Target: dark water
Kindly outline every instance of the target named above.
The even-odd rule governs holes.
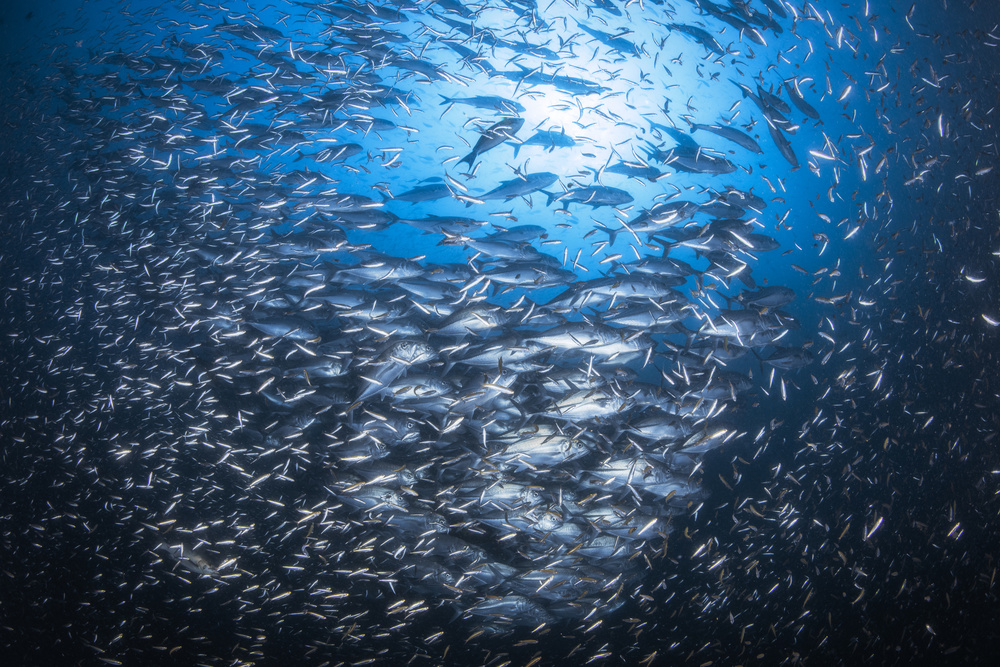
[[[1000,11],[985,3],[656,2],[512,2],[273,3],[263,7],[190,3],[13,3],[3,6],[2,245],[0,632],[9,664],[924,664],[990,664],[996,635],[997,307],[996,49]]]

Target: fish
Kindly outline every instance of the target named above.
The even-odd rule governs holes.
[[[528,68],[518,64],[519,70],[497,71],[494,76],[507,79],[520,85],[537,86],[541,85],[551,87],[561,92],[576,95],[587,95],[605,93],[609,88],[586,79],[553,73],[547,74],[543,72],[541,67],[533,69]]]
[[[395,201],[404,201],[413,204],[429,201],[433,201],[452,196],[452,190],[447,184],[441,183],[431,183],[431,184],[420,186],[394,196],[391,199]]]
[[[789,120],[783,115],[782,108],[788,108],[778,97],[769,94],[766,99],[762,95],[765,91],[758,85],[759,94],[754,92],[749,87],[742,83],[731,80],[741,91],[744,97],[751,100],[763,114],[768,124],[768,128],[779,128],[794,134],[795,128]],[[778,103],[777,107],[767,101],[770,100]]]
[[[767,125],[769,133],[783,158],[790,164],[793,170],[798,169],[799,165],[797,157],[791,144],[781,131],[775,125],[768,123]]]
[[[192,573],[204,576],[213,577],[219,575],[219,569],[213,565],[199,552],[189,549],[185,549],[184,544],[170,545],[164,543],[157,545],[156,549],[166,552],[177,564]]]
[[[473,232],[486,224],[486,220],[478,220],[464,217],[428,215],[421,219],[399,218],[398,222],[414,227],[430,234],[434,233],[445,235],[462,235]]]
[[[469,163],[470,169],[481,154],[496,147],[509,140],[513,139],[518,130],[523,126],[524,122],[523,118],[505,118],[492,125],[483,132],[470,153],[460,160],[458,164]]]
[[[821,115],[803,97],[799,89],[799,84],[798,80],[793,79],[784,81],[784,86],[789,98],[799,111],[808,117],[819,120]]]
[[[637,56],[640,52],[637,46],[630,41],[624,38],[624,35],[630,34],[631,31],[627,30],[617,35],[610,34],[594,29],[583,23],[577,23],[579,28],[593,37],[599,42],[609,48],[609,50],[618,54],[623,57]]]
[[[640,161],[634,162],[620,161],[604,168],[605,173],[619,174],[631,177],[647,179],[650,182],[655,183],[659,178],[663,177],[665,173],[647,163]]]
[[[691,125],[691,132],[693,133],[697,130],[702,130],[710,132],[731,141],[752,152],[759,154],[763,152],[758,143],[751,137],[740,131],[728,126],[707,125],[695,123]]]
[[[634,234],[644,233],[650,241],[654,235],[663,230],[682,224],[693,216],[700,208],[692,202],[684,201],[660,202],[649,209],[644,209],[640,214],[618,229],[606,228],[609,238],[609,243],[613,246],[619,233],[624,230]]]
[[[574,187],[561,194],[555,193],[546,193],[548,198],[547,205],[551,205],[554,201],[562,201],[568,206],[569,202],[576,202],[596,208],[604,206],[610,206],[615,207],[629,203],[634,200],[632,195],[626,191],[618,188],[596,185],[598,186]]]
[[[470,106],[476,108],[494,111],[501,114],[510,115],[520,114],[525,112],[525,107],[516,101],[497,96],[478,96],[462,98],[439,95],[442,99],[441,105],[452,104],[460,104]]]
[[[476,196],[483,201],[498,200],[507,200],[517,197],[523,197],[552,185],[559,178],[556,174],[549,172],[538,172],[521,175],[517,178],[505,181],[492,190]]]
[[[710,33],[701,28],[687,24],[669,23],[667,27],[675,31],[680,32],[691,38],[702,46],[707,50],[721,56],[725,55],[726,51]]]
[[[793,370],[803,368],[811,364],[813,360],[813,355],[809,350],[798,348],[793,348],[777,346],[770,356],[764,359],[763,362],[771,366],[784,370]]]
[[[776,95],[765,89],[758,83],[756,87],[759,98],[766,106],[771,108],[782,114],[790,114],[790,107]]]
[[[952,33],[933,30],[932,7],[903,12],[748,0],[557,3],[517,0],[481,5],[458,0],[202,5],[193,13],[154,4],[137,11],[93,0],[102,20],[55,12],[44,21],[8,15],[3,156],[3,386],[5,605],[12,665],[63,662],[70,644],[108,664],[151,663],[165,651],[178,663],[247,662],[278,652],[290,662],[532,664],[565,661],[655,664],[679,656],[723,664],[736,652],[787,659],[787,646],[840,663],[959,650],[968,663],[982,642],[935,617],[926,635],[895,622],[924,599],[973,600],[991,578],[979,517],[992,477],[949,486],[939,467],[989,458],[991,356],[983,336],[1000,316],[979,302],[990,286],[988,104],[990,82]],[[794,123],[820,119],[813,93],[847,103],[835,123]],[[926,393],[943,372],[954,384],[955,411]],[[949,225],[911,228],[902,201]],[[920,568],[930,561],[967,576],[941,583]],[[975,194],[980,217],[950,210]],[[966,21],[952,8],[948,26]]]
[[[739,32],[741,36],[745,36],[760,45],[767,45],[763,37],[754,27],[734,14],[731,9],[717,5],[707,0],[698,0],[697,4],[699,8],[707,12],[719,20],[729,24],[736,28]]]
[[[713,154],[699,146],[688,134],[678,131],[670,132],[681,143],[667,151],[654,147],[649,150],[648,157],[658,161],[677,170],[691,173],[724,174],[733,173],[736,169],[735,165],[723,156]]]
[[[789,288],[782,286],[765,286],[753,292],[747,291],[743,291],[739,297],[740,302],[751,307],[758,307],[764,309],[779,308],[789,303],[794,300],[796,296],[794,291]]]
[[[518,143],[512,143],[514,151],[514,156],[517,157],[519,150],[524,146],[540,146],[545,148],[550,152],[557,148],[571,148],[577,145],[573,137],[567,135],[563,129],[558,132],[552,131],[538,131],[526,140]]]

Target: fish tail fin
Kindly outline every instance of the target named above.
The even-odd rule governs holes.
[[[621,228],[616,229],[612,229],[602,224],[598,224],[598,228],[602,231],[606,232],[609,237],[609,247],[614,245],[616,239],[618,234],[621,230]]]
[[[438,94],[442,99],[442,103],[441,101],[440,105],[444,105],[452,102],[452,99],[442,94]]]
[[[547,196],[546,206],[549,206],[561,195],[542,190],[539,191]]]
[[[675,322],[674,325],[678,332],[688,337],[689,339],[698,333],[698,331],[692,329],[683,324],[683,322]]]
[[[685,341],[683,351],[684,355],[685,354],[689,353],[694,338],[696,334],[700,333],[705,327],[704,323],[697,331],[692,334],[685,334]]]

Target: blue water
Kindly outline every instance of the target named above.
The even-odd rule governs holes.
[[[997,609],[994,589],[997,280],[996,81],[997,8],[980,3],[749,3],[728,5],[728,17],[756,16],[760,44],[692,1],[609,3],[279,3],[266,6],[95,2],[8,2],[0,10],[3,63],[3,340],[4,538],[10,603],[2,615],[2,635],[17,664],[339,664],[358,661],[441,664],[603,664],[978,663],[989,659]],[[355,499],[354,468],[330,435],[356,428],[358,384],[341,408],[295,405],[281,372],[316,356],[315,340],[226,336],[277,314],[306,320],[354,362],[352,381],[381,368],[364,361],[378,345],[304,298],[344,287],[383,299],[393,280],[348,281],[335,271],[369,262],[365,249],[435,270],[469,270],[460,293],[512,310],[532,301],[543,312],[569,287],[666,254],[698,271],[677,288],[691,307],[681,330],[655,334],[648,356],[597,366],[600,377],[634,371],[623,393],[659,386],[664,408],[694,387],[681,353],[712,342],[706,329],[750,287],[786,286],[797,298],[780,309],[796,322],[777,342],[813,355],[805,368],[779,371],[764,363],[774,344],[703,373],[739,373],[752,386],[696,425],[707,433],[726,427],[735,435],[692,458],[691,494],[657,498],[631,489],[613,498],[624,510],[671,523],[655,540],[640,540],[633,559],[575,559],[569,546],[523,528],[508,541],[449,517],[451,531],[520,573],[565,567],[579,575],[579,599],[479,580],[466,563],[457,583],[436,587],[385,565],[426,538],[375,526],[374,514],[340,504],[313,524],[321,498]],[[538,225],[545,235],[531,240],[538,268],[570,271],[574,282],[550,287],[491,284],[492,260],[455,233],[424,233],[402,221],[357,222],[310,200],[334,194],[369,197],[362,210],[405,219],[452,216],[481,221],[474,238],[520,225]],[[430,465],[433,475],[406,492],[442,513],[477,472],[478,430],[441,432],[436,409],[418,404],[421,437],[438,445],[387,457],[402,466]],[[706,205],[733,187],[765,200],[725,242],[745,268],[715,268],[698,245],[716,238],[703,211],[654,238],[628,230],[641,211],[671,200]],[[512,475],[539,488],[584,492],[597,460],[618,450],[622,431],[658,407],[642,405],[582,424],[606,440],[600,455]],[[517,136],[462,164],[483,131],[511,114],[445,100],[496,95],[523,106]],[[340,229],[353,249],[274,258],[267,248],[290,234]],[[772,139],[764,111],[740,90],[758,84],[790,105],[783,131],[800,166],[794,169]],[[692,173],[655,159],[687,140],[734,165],[731,173]],[[546,426],[557,395],[529,380],[517,385],[518,420]],[[542,191],[504,201],[477,199],[503,182],[540,171],[559,176]],[[592,184],[627,191],[630,203],[592,207],[563,195]],[[482,613],[482,606],[514,591],[539,605],[523,615]],[[480,375],[458,352],[441,350],[450,382],[471,383]],[[755,138],[759,155],[691,123],[731,126]],[[413,204],[393,198],[422,185],[447,184],[448,196]],[[540,131],[565,133],[572,146],[511,145]],[[609,172],[619,160],[658,168],[656,181]],[[563,313],[569,322],[600,321],[605,309],[591,302]],[[297,431],[291,452],[248,437]],[[160,540],[205,553],[208,570],[162,546]],[[797,109],[782,84],[794,81],[819,120]],[[719,43],[723,55],[696,42],[681,26],[701,27]],[[343,160],[323,162],[320,151],[352,144],[361,149]],[[380,395],[365,413],[377,420],[399,407]],[[247,283],[287,305],[250,304]],[[547,360],[562,371],[582,365],[571,351]],[[291,279],[321,271],[323,284],[292,288]],[[747,232],[773,238],[777,250],[754,249]],[[560,491],[548,508],[568,519]],[[427,562],[454,565],[455,554],[435,554]],[[619,38],[602,44],[581,26]],[[395,126],[365,131],[374,118]]]

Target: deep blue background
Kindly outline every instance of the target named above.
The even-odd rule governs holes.
[[[996,333],[984,316],[1000,320],[996,286],[1000,203],[996,165],[996,28],[1000,12],[985,3],[921,3],[907,23],[908,2],[824,7],[829,23],[803,22],[749,60],[727,58],[717,82],[697,77],[704,49],[674,32],[662,52],[645,103],[658,110],[665,94],[676,123],[690,102],[697,122],[715,122],[740,96],[727,79],[738,71],[814,79],[806,96],[823,116],[822,124],[804,123],[792,142],[803,168],[791,173],[759,121],[755,132],[766,153],[758,157],[701,133],[694,135],[754,172],[721,177],[676,174],[653,185],[605,175],[605,183],[629,189],[641,207],[670,187],[741,187],[768,199],[761,229],[782,243],[752,266],[756,282],[791,286],[799,295],[791,310],[802,323],[792,342],[810,343],[818,361],[803,371],[781,374],[789,391],[754,392],[730,415],[749,436],[708,456],[703,483],[712,495],[686,537],[674,536],[660,573],[667,584],[654,592],[656,612],[636,622],[619,619],[588,634],[565,631],[534,645],[527,631],[501,645],[521,665],[539,653],[545,665],[607,653],[612,664],[633,664],[654,652],[667,664],[777,664],[783,662],[901,664],[989,664],[996,635],[997,456]],[[50,448],[61,428],[45,416],[63,413],[37,392],[36,359],[52,351],[39,342],[57,320],[46,304],[71,305],[83,267],[51,265],[67,238],[46,231],[64,227],[77,211],[31,200],[34,178],[56,183],[87,145],[53,147],[51,138],[75,133],[60,118],[62,96],[89,89],[96,53],[143,53],[159,44],[171,19],[214,27],[219,11],[187,5],[23,2],[6,4],[3,11],[3,193],[4,363],[11,381],[3,389],[3,547],[15,557],[3,563],[2,639],[19,664],[91,664],[103,654],[127,664],[225,664],[235,645],[255,643],[246,634],[266,633],[264,663],[368,657],[372,646],[343,644],[306,654],[330,639],[324,626],[287,608],[249,628],[232,621],[225,595],[200,580],[188,589],[169,579],[153,586],[157,571],[129,546],[122,516],[109,510],[122,490],[103,484],[98,473],[116,464],[101,448],[104,416],[81,414],[74,426],[92,460],[53,457]],[[462,87],[408,82],[421,98],[399,122],[420,131],[364,140],[367,152],[402,146],[402,167],[388,170],[362,153],[346,163],[373,173],[319,166],[360,194],[383,182],[396,194],[450,173],[476,134],[465,122],[480,113],[458,105],[441,117],[437,88],[461,95]],[[624,126],[591,115],[592,127],[573,125],[572,97],[549,92],[526,102],[531,129],[559,111],[580,145],[567,152],[522,148],[532,171],[558,171],[565,181],[578,169],[603,165],[609,143],[641,150],[648,127]],[[536,197],[532,205],[491,203],[489,211],[514,210],[520,224],[547,224],[571,251],[589,255],[593,220],[615,225],[608,208],[557,216]],[[453,262],[467,255],[397,224],[385,232],[350,234],[389,253]],[[504,145],[487,154],[469,188],[480,193],[511,177],[512,151]],[[488,659],[489,641],[470,643],[457,630],[446,658],[429,648],[430,662],[478,663]],[[451,620],[446,617],[415,621],[397,650],[403,655]],[[460,201],[413,206],[397,201],[386,206],[397,214],[467,214]],[[634,121],[639,115],[618,97],[581,96],[578,100]],[[769,370],[750,360],[739,366],[766,387]],[[658,27],[636,21],[634,40],[654,38]],[[325,26],[304,21],[291,25],[315,38]],[[827,152],[827,142],[839,152],[837,162],[809,156],[809,151]],[[576,63],[586,67],[595,46],[579,45]],[[62,289],[31,292],[37,275]],[[292,155],[273,159],[284,168],[304,168]],[[862,180],[857,156],[867,147],[867,180]],[[698,545],[712,541],[712,555],[691,557]],[[91,359],[87,340],[78,340],[77,355]],[[278,9],[260,13],[263,23],[278,21]],[[677,2],[681,18],[696,16],[688,4]],[[454,54],[443,48],[428,51],[432,60]],[[598,272],[608,249],[587,264]],[[82,523],[58,518],[67,513],[86,518]],[[510,94],[507,88],[466,94]],[[785,62],[776,55],[797,43]],[[734,297],[742,284],[719,290]],[[624,21],[608,15],[609,31]],[[623,233],[613,251],[627,250]],[[721,554],[726,566],[708,570]],[[803,62],[808,39],[815,53]],[[759,114],[744,100],[743,114]]]

